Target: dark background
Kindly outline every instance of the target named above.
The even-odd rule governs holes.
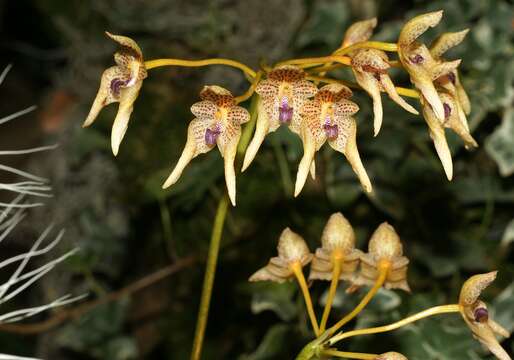
[[[64,294],[89,292],[91,300],[117,290],[150,273],[189,256],[205,257],[217,203],[224,190],[222,162],[217,151],[196,158],[170,192],[159,189],[183,149],[188,122],[193,118],[189,110],[203,84],[219,84],[240,95],[248,85],[238,71],[224,67],[196,68],[165,68],[152,70],[142,89],[117,159],[110,152],[109,137],[116,106],[105,108],[91,129],[80,128],[96,93],[102,70],[113,64],[114,44],[102,33],[106,30],[132,37],[143,48],[145,60],[163,57],[194,59],[222,56],[239,60],[255,68],[262,59],[269,63],[291,57],[328,54],[339,46],[345,30],[353,21],[378,16],[375,39],[394,42],[404,21],[426,11],[445,9],[442,23],[422,37],[428,43],[440,32],[472,28],[464,43],[447,54],[451,58],[462,58],[461,75],[473,105],[469,122],[480,148],[468,153],[454,135],[447,132],[454,156],[454,181],[448,182],[433,148],[424,121],[384,98],[384,124],[378,137],[373,138],[371,100],[357,90],[360,153],[375,190],[375,197],[365,196],[345,159],[327,147],[317,154],[317,181],[309,180],[298,199],[292,198],[292,184],[302,152],[299,138],[283,129],[268,136],[250,169],[238,177],[238,206],[228,211],[206,338],[204,359],[291,359],[311,338],[303,303],[295,285],[249,284],[246,279],[274,255],[277,237],[286,225],[303,235],[314,251],[328,215],[341,210],[357,230],[358,246],[364,250],[370,234],[382,221],[389,221],[401,235],[405,252],[411,261],[409,279],[413,295],[384,290],[351,326],[384,324],[431,305],[456,302],[461,283],[471,274],[499,269],[498,279],[485,295],[501,325],[514,330],[514,288],[513,279],[514,204],[513,7],[508,1],[346,1],[262,0],[258,1],[100,0],[0,1],[0,66],[15,65],[1,87],[0,117],[30,105],[39,105],[38,110],[2,127],[2,148],[20,148],[58,142],[59,149],[27,158],[3,158],[3,162],[51,178],[55,194],[44,209],[35,210],[2,246],[1,259],[25,250],[50,221],[67,230],[64,242],[48,259],[74,247],[81,247],[80,253],[0,311],[32,306]],[[102,306],[37,336],[0,333],[0,351],[49,359],[187,359],[191,347],[205,263],[198,262],[139,292]],[[377,353],[396,349],[412,359],[486,359],[486,355],[456,314],[427,320],[392,334],[370,336],[344,344],[344,349]],[[336,299],[332,322],[351,308],[362,295],[344,296],[344,284]],[[328,283],[314,283],[310,289],[317,306],[328,288]],[[405,73],[393,72],[393,79],[398,85],[409,86]],[[25,323],[39,322],[58,313],[59,309]],[[351,80],[351,73],[344,69],[335,75]],[[514,343],[510,338],[502,343],[510,352]]]

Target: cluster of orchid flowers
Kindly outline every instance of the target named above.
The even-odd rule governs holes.
[[[405,24],[396,43],[369,41],[378,22],[375,18],[354,23],[346,32],[341,46],[329,56],[286,60],[270,68],[263,65],[261,70],[256,71],[237,61],[222,58],[199,60],[164,59],[144,61],[142,52],[137,43],[128,37],[106,33],[122,47],[114,56],[116,65],[104,71],[98,92],[84,126],[92,124],[103,107],[114,102],[119,102],[119,108],[112,129],[111,141],[112,151],[116,156],[126,131],[135,100],[150,69],[162,66],[188,66],[227,65],[242,70],[252,85],[245,94],[234,98],[230,91],[218,86],[205,86],[200,93],[200,101],[192,105],[191,110],[195,118],[190,123],[185,147],[175,167],[162,187],[166,188],[177,182],[184,169],[194,157],[212,150],[217,145],[224,160],[225,178],[228,194],[233,206],[236,201],[235,159],[242,132],[241,125],[251,120],[250,113],[238,104],[252,97],[254,93],[258,95],[254,135],[246,151],[242,166],[242,172],[251,164],[266,136],[283,125],[299,136],[303,142],[304,154],[299,165],[294,193],[296,197],[301,192],[309,173],[315,178],[315,154],[325,142],[346,157],[366,192],[372,192],[372,185],[360,158],[356,140],[357,126],[354,116],[360,107],[351,100],[352,88],[363,88],[373,100],[374,123],[374,135],[379,134],[383,116],[381,92],[385,92],[397,104],[412,114],[418,114],[417,110],[400,96],[419,98],[430,134],[448,179],[452,179],[453,171],[451,154],[445,136],[445,128],[451,128],[462,138],[467,148],[478,146],[470,133],[466,117],[470,110],[470,102],[460,81],[457,69],[461,60],[448,61],[443,58],[444,53],[461,42],[469,30],[442,34],[429,47],[415,40],[423,33],[440,22],[443,12],[437,11],[415,17]],[[405,69],[417,90],[395,87],[388,73],[391,66]],[[328,77],[326,73],[344,66],[350,66],[358,84]],[[390,60],[386,52],[397,52],[399,61]],[[253,124],[246,127],[250,132],[254,128]],[[327,83],[319,89],[318,83]]]
[[[340,332],[341,328],[357,316],[366,306],[382,287],[388,289],[398,289],[411,292],[407,281],[407,269],[409,261],[403,254],[403,248],[399,236],[391,225],[383,222],[370,237],[367,254],[355,248],[355,234],[350,222],[340,213],[335,213],[328,220],[321,237],[321,246],[312,254],[303,238],[287,228],[281,234],[277,245],[278,256],[270,259],[268,264],[250,277],[249,281],[272,281],[281,283],[296,278],[302,292],[310,320],[316,339],[307,345],[298,356],[298,360],[314,359],[322,356],[354,359],[403,360],[407,359],[404,355],[394,352],[375,354],[340,351],[333,347],[339,341],[356,336],[386,332],[394,330],[426,317],[444,313],[459,312],[472,332],[473,336],[492,352],[499,360],[512,360],[496,339],[495,334],[508,338],[510,333],[490,317],[486,304],[479,299],[481,293],[496,277],[497,271],[472,276],[463,284],[457,304],[440,305],[425,310],[388,325]],[[327,323],[338,285],[341,280],[348,282],[347,294],[363,286],[372,286],[354,309],[332,326],[327,328]],[[310,264],[309,280],[331,280],[330,287],[321,320],[318,324],[308,286],[303,273],[303,267]]]

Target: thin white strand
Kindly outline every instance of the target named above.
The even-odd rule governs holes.
[[[0,235],[0,242],[2,242],[11,231],[24,219],[26,215],[22,212],[18,212],[10,219],[9,224],[10,224]]]
[[[56,149],[58,146],[58,144],[53,144],[55,145],[44,146],[27,149],[17,150],[8,150],[0,151],[0,155],[15,155],[26,154],[45,151]]]
[[[2,224],[5,219],[6,219],[10,212],[13,208],[13,206],[8,206],[0,215],[0,224]],[[15,205],[19,203],[25,196],[26,195],[20,194],[12,201],[11,201],[10,205]]]
[[[52,270],[59,263],[63,261],[69,257],[75,254],[79,249],[75,249],[47,264],[47,269],[34,276],[29,280],[15,290],[10,293],[1,300],[0,299],[0,304],[4,303],[8,301],[29,287],[38,280]]]
[[[7,122],[17,118],[33,111],[38,107],[34,105],[31,106],[24,109],[9,115],[2,118],[0,118],[0,124],[3,124]]]
[[[33,255],[41,243],[46,237],[53,228],[53,223],[51,225],[47,227],[35,242],[29,251],[26,256],[24,256],[19,266],[11,276],[8,282],[4,285],[0,291],[0,298],[1,300],[9,288],[11,280],[12,281],[18,277],[24,269],[31,257],[37,255]],[[8,259],[1,263],[9,262],[11,260]],[[59,241],[60,239],[58,235]],[[61,235],[63,234],[58,234]]]
[[[4,69],[0,75],[0,84],[2,84],[5,78],[12,67],[12,64],[8,64]]]
[[[74,297],[70,298],[72,294],[68,294],[47,304],[35,307],[23,309],[11,312],[0,316],[0,323],[10,323],[19,321],[38,314],[46,310],[66,305],[86,298],[89,294],[84,294]]]
[[[44,178],[37,176],[21,170],[15,168],[0,164],[0,170],[13,173],[38,182],[48,182],[48,180]]]

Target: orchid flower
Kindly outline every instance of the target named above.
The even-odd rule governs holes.
[[[405,101],[398,93],[392,81],[387,72],[390,66],[387,54],[383,51],[374,49],[360,49],[351,54],[352,62],[352,70],[356,79],[358,84],[371,96],[373,101],[374,123],[374,135],[376,136],[379,132],[382,124],[383,112],[380,92],[385,91],[391,99],[407,111],[413,114],[419,114],[418,111]]]
[[[459,65],[462,60],[446,61],[437,61],[432,55],[429,49],[423,44],[415,40],[429,28],[436,26],[440,21],[444,12],[441,10],[417,16],[406,23],[400,32],[398,43],[398,52],[400,61],[409,74],[412,82],[421,92],[422,96],[426,99],[438,119],[444,120],[444,108],[436,90],[433,81],[444,75],[454,71]]]
[[[303,143],[304,153],[299,165],[295,187],[295,197],[301,192],[314,159],[315,154],[327,140],[333,149],[345,155],[366,192],[372,192],[372,187],[368,176],[360,158],[356,141],[357,125],[355,120],[352,116],[359,111],[358,105],[348,99],[352,94],[351,90],[342,84],[329,84],[320,89],[313,100],[307,100],[301,110],[302,119],[301,138]]]
[[[471,148],[479,146],[470,134],[465,114],[457,99],[449,93],[442,90],[437,94],[443,104],[444,114],[444,120],[441,121],[435,114],[432,107],[423,103],[423,115],[429,127],[430,135],[442,164],[448,180],[451,180],[453,176],[453,165],[451,153],[445,135],[445,128],[450,128],[461,137],[465,144],[465,148]]]
[[[109,68],[104,71],[102,75],[99,89],[89,113],[82,127],[88,127],[94,122],[102,108],[111,103],[119,102],[119,108],[113,124],[111,136],[111,145],[114,156],[118,154],[120,144],[126,132],[131,114],[133,110],[133,105],[138,96],[142,84],[147,75],[142,52],[134,40],[124,36],[116,35],[106,32],[109,37],[118,43],[121,47],[120,51],[115,53],[114,59],[117,65]]]
[[[391,99],[406,110],[414,114],[418,114],[417,110],[410,105],[398,94],[392,81],[387,72],[390,66],[387,54],[384,51],[375,49],[360,49],[350,53],[352,70],[359,85],[371,96],[373,101],[374,121],[374,136],[378,134],[382,123],[383,113],[380,91],[385,91]],[[344,47],[350,46],[356,43],[367,41],[373,35],[373,30],[377,23],[376,17],[371,19],[357,22],[351,25],[346,32],[343,42]]]
[[[341,263],[339,279],[344,280],[352,281],[359,264],[362,252],[355,248],[355,234],[351,225],[345,217],[340,213],[334,213],[329,219],[323,231],[321,239],[322,247],[317,249],[311,264],[311,269],[309,277],[310,280],[320,279],[323,280],[331,280],[334,266],[336,261]]]
[[[368,249],[369,253],[361,255],[361,270],[360,275],[356,283],[360,285],[373,285],[379,276],[379,268],[385,263],[387,263],[388,271],[384,285],[385,289],[393,289],[397,288],[405,291],[410,292],[410,288],[407,282],[407,268],[409,261],[403,254],[403,248],[399,237],[393,227],[384,221],[374,232],[369,242]]]
[[[449,91],[452,95],[456,97],[465,114],[469,115],[471,108],[469,98],[460,80],[459,74],[457,69],[442,76],[436,80],[437,84]],[[458,32],[449,32],[441,35],[430,45],[430,53],[436,61],[443,62],[442,56],[445,52],[461,43],[468,33],[470,29],[466,29]]]
[[[304,239],[299,235],[288,228],[283,230],[280,236],[277,248],[278,253],[278,257],[272,257],[267,265],[259,270],[250,277],[249,281],[253,282],[258,281],[272,281],[282,283],[294,277],[293,264],[300,264],[302,267],[308,264],[312,259],[312,255]]]
[[[472,332],[474,337],[494,354],[499,360],[511,360],[511,358],[501,346],[496,338],[495,333],[507,339],[510,335],[508,331],[490,317],[486,304],[478,299],[484,289],[490,285],[496,279],[497,271],[487,273],[475,275],[468,279],[462,286],[459,298],[459,306],[462,317]]]
[[[192,105],[191,110],[195,117],[189,125],[187,140],[183,151],[175,167],[165,182],[162,188],[167,188],[177,182],[184,169],[192,159],[201,154],[209,152],[217,145],[224,160],[225,178],[228,194],[232,204],[236,205],[236,184],[234,164],[237,148],[241,135],[241,124],[249,121],[250,115],[246,109],[237,105],[234,96],[227,90],[218,86],[205,86],[200,94],[201,101]]]
[[[252,140],[249,145],[243,162],[242,171],[246,170],[255,157],[266,135],[277,130],[280,125],[287,125],[295,134],[300,134],[301,124],[300,110],[307,99],[315,95],[317,91],[317,87],[311,82],[305,79],[306,74],[301,68],[290,65],[284,65],[277,67],[268,73],[267,79],[260,81],[255,90],[260,97],[256,129]]]

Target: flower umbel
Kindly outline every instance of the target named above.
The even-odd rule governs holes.
[[[268,73],[267,79],[260,81],[255,90],[256,93],[261,97],[258,109],[259,114],[257,120],[256,129],[253,138],[248,147],[243,162],[242,171],[246,170],[255,157],[265,137],[268,133],[276,131],[281,124],[287,125],[294,132],[300,134],[301,124],[300,110],[307,98],[314,96],[317,91],[316,85],[305,79],[306,74],[301,68],[290,65],[284,65],[277,67]]]
[[[120,144],[126,132],[131,114],[133,110],[133,105],[138,95],[144,79],[148,76],[143,59],[143,55],[141,50],[134,40],[124,36],[116,35],[106,32],[109,37],[118,43],[121,47],[120,51],[115,53],[114,58],[117,65],[106,69],[102,75],[99,89],[89,113],[83,125],[85,128],[94,122],[102,108],[111,103],[119,102],[119,108],[113,124],[111,136],[111,145],[114,156],[118,154]]]
[[[201,101],[192,105],[191,111],[196,117],[190,123],[185,147],[175,167],[162,187],[167,188],[177,182],[184,169],[194,157],[212,150],[217,145],[224,160],[225,178],[227,189],[231,202],[235,207],[236,201],[236,182],[234,164],[237,148],[241,134],[241,124],[248,122],[250,118],[248,111],[244,108],[236,105],[233,95],[227,90],[218,86],[205,86],[200,94]]]
[[[511,358],[501,346],[495,336],[497,334],[507,338],[510,336],[509,332],[491,318],[490,317],[486,304],[479,299],[480,293],[496,279],[497,271],[475,275],[468,279],[462,286],[459,298],[459,306],[462,317],[472,332],[474,337],[486,347],[500,360],[511,360]]]
[[[299,165],[295,187],[295,197],[301,192],[314,161],[315,154],[327,140],[333,149],[345,155],[366,192],[372,192],[372,187],[368,176],[360,158],[356,141],[357,125],[355,120],[352,116],[359,111],[358,105],[348,99],[352,94],[351,90],[342,84],[329,84],[320,89],[313,99],[306,101],[301,110],[302,119],[301,128],[301,135],[304,151],[303,157]]]

